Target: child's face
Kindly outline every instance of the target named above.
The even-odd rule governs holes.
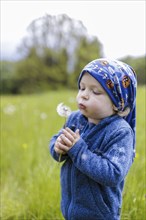
[[[78,106],[82,114],[88,118],[88,121],[93,123],[98,124],[100,120],[101,120],[104,118],[114,114],[113,105],[112,101],[111,100],[105,91],[97,80],[93,78],[90,74],[86,73],[85,72],[83,76],[81,79],[80,83],[80,87],[79,91],[77,95],[77,100]]]

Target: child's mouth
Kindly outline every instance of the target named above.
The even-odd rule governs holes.
[[[81,103],[78,104],[79,109],[84,110],[86,109],[86,106]]]

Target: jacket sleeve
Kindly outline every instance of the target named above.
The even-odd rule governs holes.
[[[113,134],[110,138],[107,144],[105,153],[101,154],[99,154],[95,152],[91,152],[88,148],[87,144],[85,142],[82,138],[68,151],[68,155],[70,156],[74,164],[79,170],[90,178],[99,183],[103,185],[111,186],[115,186],[121,182],[125,177],[132,163],[133,149],[133,134],[131,129],[129,128],[122,128]]]

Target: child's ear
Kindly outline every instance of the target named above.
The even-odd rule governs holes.
[[[130,108],[128,106],[124,111],[116,113],[120,116],[123,117],[127,116],[130,112]]]
[[[113,110],[116,112],[118,112],[118,108],[114,105],[113,106]]]
[[[118,108],[114,105],[113,104],[113,109],[119,116],[123,117],[127,116],[130,112],[130,108],[128,107],[123,111],[118,111]]]

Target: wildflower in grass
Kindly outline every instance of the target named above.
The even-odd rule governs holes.
[[[22,146],[25,150],[26,149],[28,148],[28,144],[24,143],[23,142]]]
[[[43,120],[45,120],[47,118],[47,114],[43,112],[40,114],[40,118]]]
[[[135,158],[138,159],[139,158],[139,154],[137,153],[136,152]]]
[[[16,112],[16,107],[14,105],[10,104],[6,106],[3,110],[4,113],[8,115],[10,115],[14,114],[15,110]]]

